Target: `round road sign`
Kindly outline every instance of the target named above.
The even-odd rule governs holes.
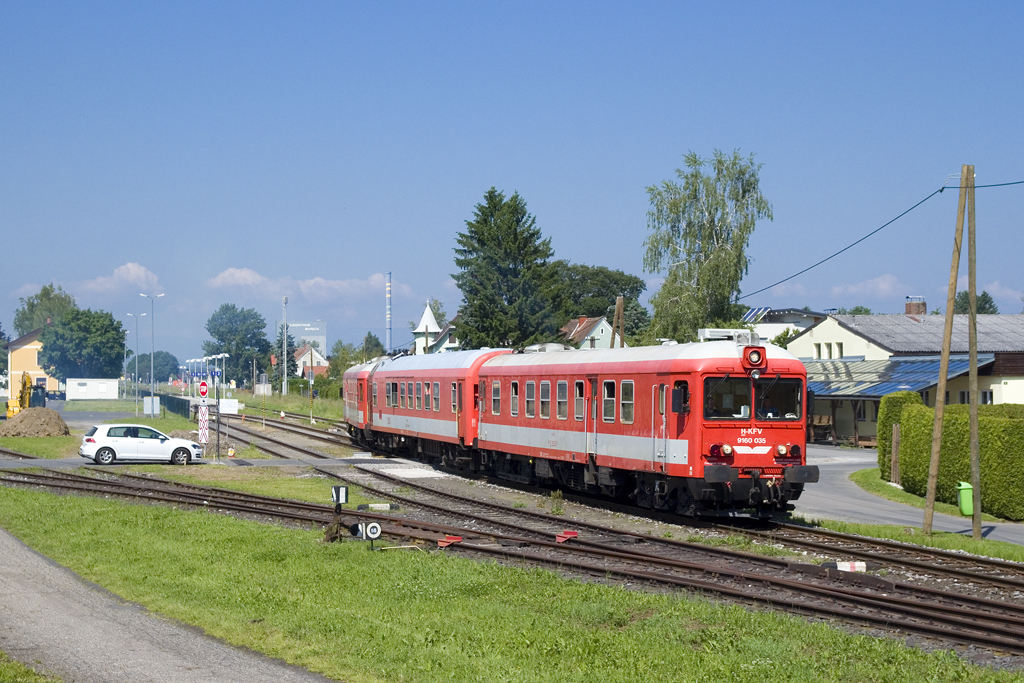
[[[199,393],[201,397],[206,398],[208,394],[208,385],[206,381],[202,381],[199,385]]]
[[[376,522],[372,522],[367,524],[365,528],[365,535],[367,539],[374,540],[379,539],[382,533],[382,529],[380,524]]]

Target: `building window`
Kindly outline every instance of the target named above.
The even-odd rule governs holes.
[[[439,382],[433,382],[433,409],[436,413],[440,411],[440,386]]]
[[[517,417],[519,412],[519,384],[516,380],[510,383],[510,413],[512,417]]]
[[[621,381],[620,402],[620,419],[623,424],[629,424],[633,423],[634,412],[634,385],[633,381]]]
[[[980,392],[980,404],[985,405],[993,405],[993,392],[984,390]]]
[[[585,385],[582,380],[578,380],[575,382],[574,395],[574,400],[575,406],[574,410],[575,414],[575,419],[578,421],[583,421],[585,414],[585,408],[584,389]]]
[[[422,410],[422,382],[416,382],[416,410]]]
[[[857,401],[856,417],[857,421],[861,422],[866,421],[866,407],[867,401]]]
[[[877,422],[878,416],[878,412],[880,403],[877,401],[873,401],[871,404],[872,408],[871,421],[873,422]]]
[[[827,355],[827,359],[831,360],[833,357],[832,343],[827,343],[823,346],[825,346],[825,350]]]
[[[950,403],[950,396],[949,391],[945,391],[944,396],[944,405],[949,405]]]
[[[814,343],[814,359],[819,360],[822,358],[821,345],[820,343]]]
[[[526,393],[525,402],[526,418],[533,418],[535,415],[535,382],[530,381],[526,383]]]
[[[492,384],[492,414],[496,415],[500,415],[501,391],[500,381],[494,381]]]
[[[925,390],[920,393],[925,406],[929,406],[930,400],[930,390]]]
[[[968,404],[970,401],[970,396],[969,391],[965,391],[961,390],[958,397],[960,404]]]
[[[567,381],[558,381],[556,387],[556,415],[558,419],[563,420],[567,419],[568,415],[568,385]]]
[[[614,381],[608,380],[603,382],[603,412],[602,417],[605,422],[613,422],[615,418],[616,386]]]
[[[550,393],[550,381],[542,381],[540,387],[540,417],[543,419],[549,419],[550,415],[550,404],[551,400]]]
[[[841,343],[836,343],[836,358],[841,360],[844,356],[843,343],[839,342]]]

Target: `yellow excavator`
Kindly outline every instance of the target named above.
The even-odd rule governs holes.
[[[28,372],[24,372],[22,376],[21,386],[17,396],[8,401],[6,415],[8,419],[16,415],[22,410],[28,408],[30,405],[33,388],[30,376]]]

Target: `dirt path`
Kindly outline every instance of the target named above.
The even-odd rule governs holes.
[[[238,649],[202,634],[198,629],[156,618],[139,605],[124,601],[33,551],[7,532],[0,531],[0,648],[13,658],[61,678],[66,683],[137,683],[141,682],[210,683],[325,683],[329,679],[253,652]]]

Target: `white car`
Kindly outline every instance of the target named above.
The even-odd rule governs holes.
[[[180,465],[184,465],[202,458],[202,447],[198,444],[185,439],[173,438],[147,426],[130,424],[93,425],[85,434],[79,452],[80,456],[94,460],[98,464],[108,465],[117,460],[160,461]]]

